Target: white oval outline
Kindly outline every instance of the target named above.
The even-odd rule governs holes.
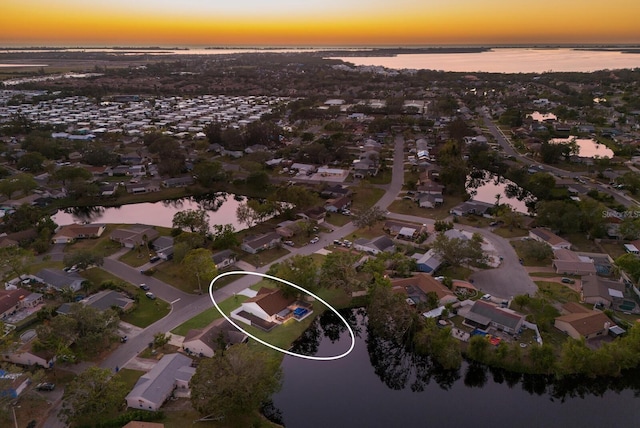
[[[215,307],[227,321],[243,333],[260,343],[272,349],[288,355],[305,359],[319,361],[326,361],[337,360],[346,356],[354,350],[355,342],[355,335],[352,329],[344,317],[333,307],[321,298],[300,286],[286,280],[270,275],[257,272],[247,271],[232,271],[222,273],[215,277],[211,282],[209,288],[209,295]],[[348,350],[342,354],[335,356],[323,357],[309,356],[296,353],[280,348],[265,341],[251,334],[243,329],[221,310],[213,296],[213,285],[219,279],[229,275],[253,275],[281,282],[291,286],[312,296],[334,312],[347,327],[351,337],[351,344]]]

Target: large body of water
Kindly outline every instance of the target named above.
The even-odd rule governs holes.
[[[555,72],[589,72],[606,69],[640,68],[640,54],[626,53],[613,50],[580,50],[568,48],[494,48],[483,52],[408,54],[399,54],[395,56],[330,57],[360,66],[382,66],[392,69],[425,69],[458,72],[534,73]],[[245,49],[205,49],[199,48],[146,50],[133,48],[129,49],[89,48],[73,48],[61,49],[65,52],[106,52],[124,55],[215,55],[253,53],[300,53],[330,50],[354,51],[371,50],[366,48],[319,48]],[[21,50],[0,50],[0,53],[23,53],[56,52],[52,50],[25,49]],[[14,64],[4,64],[6,68]]]
[[[584,380],[552,384],[542,377],[517,375],[476,365],[465,364],[459,371],[445,372],[428,363],[412,362],[407,353],[389,348],[367,335],[364,314],[354,316],[359,333],[354,351],[346,357],[336,361],[320,362],[285,356],[282,365],[284,377],[283,389],[273,396],[273,403],[279,411],[287,428],[348,427],[519,427],[561,428],[574,427],[626,427],[639,426],[638,399],[633,393],[640,390],[640,373],[634,372],[615,382]],[[339,348],[332,354],[337,355],[351,337],[343,329],[339,341],[333,343],[320,328],[318,352],[329,355],[332,348]]]
[[[236,230],[241,230],[247,227],[238,221],[236,213],[237,208],[243,198],[230,194],[221,193],[214,196],[197,201],[189,198],[151,203],[141,203],[124,205],[117,207],[95,207],[60,210],[52,216],[53,221],[60,226],[76,223],[136,224],[142,224],[172,228],[173,217],[178,211],[204,209],[208,212],[210,225],[221,224],[232,224]]]
[[[556,72],[589,72],[606,69],[627,69],[640,67],[640,54],[623,53],[614,51],[600,51],[578,50],[565,48],[551,49],[517,48],[497,48],[485,52],[457,53],[402,54],[389,57],[332,57],[359,66],[381,66],[392,69],[425,69],[455,72],[533,73]]]

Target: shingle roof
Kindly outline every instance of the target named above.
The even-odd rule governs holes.
[[[582,336],[587,336],[603,330],[607,324],[610,326],[615,324],[602,312],[598,311],[591,311],[587,312],[581,312],[564,315],[556,318],[556,320],[568,323]]]
[[[147,373],[141,376],[127,397],[140,397],[153,403],[160,405],[163,400],[170,394],[174,387],[177,376],[180,372],[180,378],[185,377],[183,368],[190,368],[192,360],[181,354],[174,353],[163,356],[157,364]]]
[[[525,316],[509,311],[505,310],[489,303],[480,300],[475,302],[470,311],[470,313],[474,313],[490,319],[498,324],[503,325],[512,329],[515,329],[520,322]]]
[[[259,294],[254,297],[247,300],[246,302],[254,302],[270,316],[275,315],[283,309],[294,303],[296,299],[294,297],[286,298],[280,289],[276,289],[266,293]]]

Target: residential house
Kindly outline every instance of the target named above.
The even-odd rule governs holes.
[[[156,252],[157,256],[164,260],[169,260],[173,258],[174,248],[174,238],[169,236],[160,236],[152,242],[151,246]]]
[[[421,208],[435,208],[442,205],[444,203],[444,199],[442,195],[430,194],[422,194],[417,198],[418,204]]]
[[[110,239],[119,243],[126,248],[134,248],[145,244],[154,240],[160,234],[151,226],[138,224],[126,229],[122,228],[116,229],[110,234]]]
[[[133,181],[126,184],[125,186],[127,193],[134,194],[142,194],[147,193],[156,192],[160,190],[160,182],[156,180],[147,180],[149,181],[133,182]]]
[[[302,218],[315,221],[319,224],[324,222],[326,217],[326,210],[322,207],[315,207],[306,210],[296,215]]]
[[[257,327],[265,331],[269,331],[276,326],[290,319],[303,320],[313,312],[312,307],[310,303],[300,301],[293,297],[286,297],[281,289],[270,289],[262,287],[256,295],[242,303],[241,307],[232,313],[233,317],[241,321]]]
[[[331,212],[335,213],[349,208],[351,204],[351,200],[349,196],[342,196],[335,199],[330,199],[325,203],[324,207],[327,212]]]
[[[123,312],[127,312],[133,308],[135,301],[122,293],[114,290],[102,290],[84,299],[79,303],[90,306],[100,311],[104,311],[111,308],[115,308]]]
[[[450,210],[450,213],[457,216],[470,215],[470,214],[482,216],[486,215],[490,209],[494,207],[494,204],[492,204],[476,201],[471,200],[462,203],[455,207]]]
[[[231,266],[236,263],[237,259],[237,255],[228,249],[216,253],[212,255],[212,259],[215,264],[217,269],[220,270],[225,268]]]
[[[624,284],[620,282],[605,279],[595,275],[588,275],[581,278],[582,289],[581,294],[582,301],[595,305],[600,304],[606,307],[610,307],[616,299],[623,299],[624,295]]]
[[[552,232],[548,229],[544,228],[535,228],[529,231],[529,237],[540,242],[543,242],[551,246],[553,250],[560,249],[571,249],[571,243],[560,237]]]
[[[594,260],[586,256],[582,256],[575,252],[564,248],[560,248],[555,250],[554,251],[554,258],[552,265],[558,274],[567,275],[595,275],[597,272]]]
[[[255,254],[261,251],[273,248],[279,245],[282,239],[280,235],[275,232],[270,232],[265,234],[257,236],[250,236],[246,237],[243,241],[241,245],[241,249],[251,254]]]
[[[51,269],[47,268],[41,270],[30,277],[36,280],[55,290],[60,291],[66,288],[69,288],[74,291],[80,290],[85,279],[76,273],[75,272],[71,273],[56,269]]]
[[[24,334],[20,336],[19,341],[12,344],[0,354],[2,361],[25,366],[38,366],[46,368],[52,367],[55,361],[55,356],[47,351],[35,351],[32,345],[37,336],[36,334]]]
[[[29,291],[18,288],[16,289],[4,289],[0,290],[0,320],[5,320],[12,315],[24,308],[33,308],[42,302],[43,295],[38,293],[33,293]]]
[[[443,261],[436,253],[433,249],[429,249],[426,254],[419,254],[417,253],[412,256],[416,259],[417,267],[420,272],[432,273],[439,268]]]
[[[338,198],[344,196],[348,196],[352,193],[350,189],[341,185],[333,185],[327,187],[320,193],[322,197],[329,198]]]
[[[367,252],[376,255],[382,252],[391,252],[395,251],[395,246],[393,242],[389,237],[385,236],[380,236],[373,239],[360,238],[354,241],[354,248],[357,250]]]
[[[105,224],[72,224],[60,227],[52,239],[52,244],[66,244],[74,242],[78,239],[99,238],[105,230],[106,226]]]
[[[189,392],[189,381],[195,372],[195,368],[191,366],[192,360],[188,357],[178,353],[164,355],[150,371],[140,377],[133,388],[125,398],[128,408],[158,411],[163,404],[172,394],[188,396]]]
[[[479,300],[474,303],[464,315],[465,323],[469,325],[486,331],[489,327],[493,327],[499,330],[514,334],[518,332],[524,323],[525,316],[509,309],[500,307],[485,301]]]
[[[182,345],[183,349],[188,353],[192,353],[204,357],[213,357],[222,345],[225,349],[234,344],[245,343],[248,339],[247,335],[239,331],[224,318],[221,318],[214,321],[206,327],[202,329],[193,329],[187,332]]]
[[[576,340],[583,338],[586,340],[598,337],[607,336],[610,328],[616,324],[602,312],[585,308],[577,303],[571,302],[563,305],[562,309],[565,314],[556,318],[554,324],[555,327]]]
[[[395,279],[391,280],[392,290],[395,292],[400,292],[406,294],[407,298],[415,305],[428,302],[428,293],[436,293],[438,301],[438,306],[443,306],[449,303],[453,303],[458,300],[454,293],[433,277],[424,273],[420,273],[408,278]]]

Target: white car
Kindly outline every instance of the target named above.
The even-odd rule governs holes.
[[[319,242],[319,237],[314,237],[310,242],[310,244],[314,244],[318,242]]]

